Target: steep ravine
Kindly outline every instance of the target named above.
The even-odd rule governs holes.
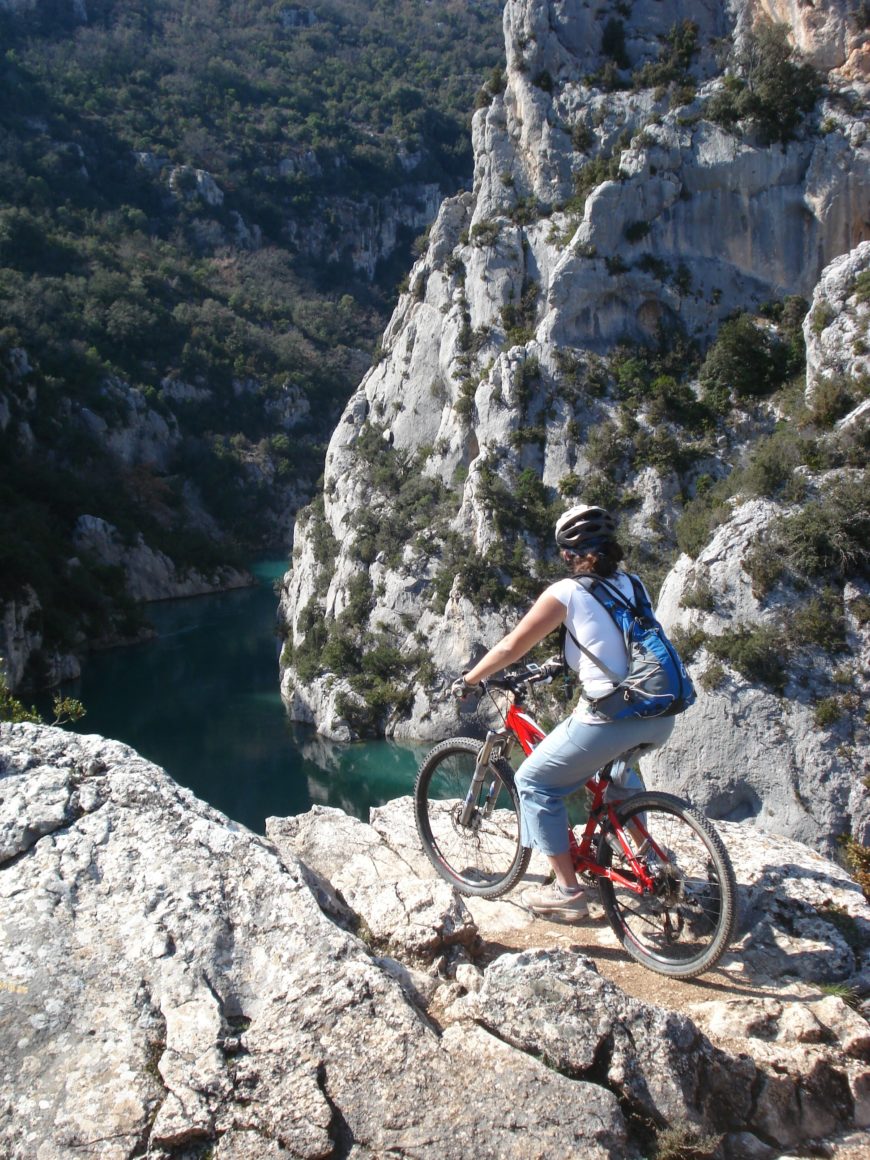
[[[329,444],[322,497],[299,518],[282,607],[287,628],[281,688],[291,714],[340,739],[371,731],[435,739],[457,727],[446,683],[525,608],[553,567],[550,530],[556,511],[579,498],[608,503],[619,512],[630,562],[661,585],[662,616],[682,629],[702,689],[698,708],[684,718],[675,744],[647,772],[653,783],[689,791],[717,817],[754,819],[828,850],[844,832],[870,837],[866,726],[867,562],[866,448],[867,388],[870,155],[866,119],[866,30],[851,5],[721,4],[643,3],[590,7],[512,0],[505,7],[506,75],[474,117],[474,191],[445,201],[383,339],[381,358],[361,382]],[[793,515],[812,541],[815,517],[848,542],[841,556],[798,547]],[[755,99],[769,67],[792,86],[792,105],[776,107]],[[733,492],[719,499],[716,485],[733,478]]]

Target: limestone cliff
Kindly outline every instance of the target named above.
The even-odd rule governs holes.
[[[865,370],[853,362],[867,338],[865,280],[870,156],[866,123],[866,30],[845,1],[814,10],[791,4],[644,2],[591,7],[540,0],[509,0],[505,8],[506,73],[488,84],[488,102],[473,118],[474,190],[444,203],[383,340],[379,359],[350,401],[329,445],[322,498],[299,521],[283,605],[287,628],[281,689],[292,714],[341,739],[369,730],[424,737],[442,736],[457,726],[445,683],[496,638],[538,590],[528,577],[546,578],[553,513],[580,498],[618,508],[631,565],[663,574],[677,557],[679,523],[689,501],[743,464],[786,416],[779,401],[767,402],[759,379],[738,389],[723,371],[718,404],[711,366],[697,367],[725,321],[742,312],[761,342],[786,347],[783,319],[800,311],[812,347],[818,335],[858,406]],[[794,688],[781,683],[753,742],[728,717],[704,757],[680,751],[682,783],[694,790],[709,777],[731,787],[716,798],[720,814],[760,814],[783,831],[824,843],[851,827],[864,834],[870,817],[864,786],[854,787],[866,740],[818,725],[817,701],[830,693],[835,666],[818,652],[796,731],[782,728],[778,707]],[[811,298],[831,280],[831,264],[850,253],[849,323],[841,333]],[[836,469],[848,462],[859,488],[866,460],[859,435],[829,460]],[[768,67],[791,85],[791,104],[764,103]],[[755,747],[778,755],[770,776],[750,772]],[[867,647],[863,622],[848,618],[850,657]],[[737,624],[725,577],[717,627]],[[799,466],[818,499],[834,478]],[[678,578],[693,566],[687,557],[669,583],[669,617],[679,603]],[[810,803],[822,782],[838,786],[821,809]],[[848,596],[837,586],[841,608],[865,589],[859,578]],[[764,525],[749,521],[744,540],[751,543]],[[713,526],[691,559],[714,539]],[[806,773],[824,750],[818,775]],[[807,749],[803,737],[824,730]]]

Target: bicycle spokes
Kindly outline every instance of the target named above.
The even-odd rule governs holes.
[[[510,766],[498,757],[483,766],[480,760],[481,742],[466,738],[455,738],[438,746],[429,754],[421,767],[415,788],[415,816],[426,853],[439,873],[462,892],[494,897],[510,889],[523,874],[530,854],[520,844],[519,803]]]
[[[609,873],[599,880],[602,900],[608,918],[629,953],[645,965],[661,973],[688,977],[709,968],[723,953],[733,933],[735,917],[733,872],[720,840],[708,822],[671,795],[648,793],[629,800],[620,807],[618,826],[606,828],[599,847],[599,860]]]

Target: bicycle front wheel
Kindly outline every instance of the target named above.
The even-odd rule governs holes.
[[[734,937],[737,919],[736,882],[730,859],[718,834],[705,818],[675,796],[652,791],[635,795],[617,807],[622,836],[639,860],[645,862],[653,878],[653,888],[637,894],[632,888],[636,881],[629,860],[609,823],[604,826],[599,840],[598,861],[620,873],[625,883],[600,877],[599,890],[605,914],[627,952],[647,969],[676,978],[692,978],[715,966]]]
[[[416,826],[426,854],[440,875],[461,893],[492,898],[506,893],[519,881],[527,869],[531,851],[520,844],[520,806],[512,769],[504,759],[493,760],[487,765],[483,782],[466,811],[466,801],[471,792],[477,756],[484,742],[473,738],[457,737],[441,742],[424,759],[417,776],[414,792]]]

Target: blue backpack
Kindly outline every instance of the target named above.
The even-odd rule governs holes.
[[[629,672],[621,678],[580,643],[566,626],[566,632],[580,651],[600,669],[614,685],[614,692],[587,701],[594,712],[609,721],[638,717],[658,717],[678,714],[694,703],[697,693],[681,659],[656,618],[644,588],[636,576],[629,575],[633,590],[634,602],[627,600],[615,586],[598,577],[574,577],[609,613],[623,635],[629,660]]]

